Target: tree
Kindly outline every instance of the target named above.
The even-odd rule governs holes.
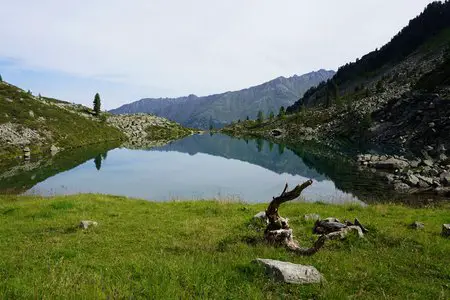
[[[100,95],[97,93],[96,92],[93,103],[93,109],[96,116],[97,114],[97,117],[100,113],[101,105]]]
[[[257,120],[260,125],[264,120],[264,115],[262,111],[260,110],[258,111]]]
[[[285,108],[284,106],[281,106],[279,110],[279,112],[278,117],[282,119],[285,117],[285,111],[286,113]]]
[[[101,154],[100,154],[96,156],[94,160],[94,163],[97,170],[100,171],[102,162],[102,158]]]
[[[249,116],[246,116],[246,120],[249,121]]]
[[[0,82],[4,82],[3,81],[1,74],[0,75]]]
[[[212,116],[210,116],[209,123],[209,130],[212,131],[214,127],[213,125],[213,121]]]
[[[274,113],[271,111],[269,115],[269,119],[272,121],[274,118]]]

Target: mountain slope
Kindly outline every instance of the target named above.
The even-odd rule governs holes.
[[[300,76],[295,76],[288,78],[280,77],[260,85],[238,91],[229,92],[202,97],[198,97],[194,95],[172,99],[168,98],[151,99],[147,98],[128,104],[112,110],[110,112],[115,114],[134,113],[144,112],[153,114],[164,117],[190,127],[207,129],[211,124],[216,127],[220,127],[226,124],[239,119],[244,120],[248,116],[254,119],[260,109],[266,115],[272,111],[276,114],[281,106],[286,107],[293,104],[306,90],[328,79],[335,74],[333,71],[320,70]]]
[[[386,89],[385,85],[396,82],[398,87],[401,83],[413,84],[424,74],[434,69],[435,65],[442,61],[442,53],[437,52],[449,45],[450,29],[450,1],[430,3],[422,13],[415,18],[385,45],[378,50],[372,51],[355,62],[349,63],[339,68],[336,74],[328,81],[307,91],[301,99],[286,110],[291,113],[299,110],[302,106],[307,107],[328,106],[346,104],[353,101],[375,93],[380,94]]]
[[[53,152],[57,148],[68,149],[85,145],[108,141],[122,140],[126,138],[118,129],[108,126],[103,119],[92,116],[90,109],[80,105],[76,105],[66,102],[44,97],[37,97],[5,82],[0,82],[0,157],[10,157],[23,155],[23,148],[28,147],[31,151],[31,157],[38,153],[49,152],[53,144]]]

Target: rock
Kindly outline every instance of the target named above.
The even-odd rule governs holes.
[[[440,180],[442,184],[446,186],[450,186],[450,173],[448,172],[444,172],[440,174]]]
[[[449,197],[450,197],[450,187],[438,187],[434,189],[434,191],[438,196]]]
[[[439,156],[439,161],[444,162],[446,162],[448,158],[447,155],[446,155],[443,153],[442,152]]]
[[[283,135],[284,131],[281,129],[274,129],[269,133],[274,137],[279,137]]]
[[[442,229],[441,235],[445,237],[450,237],[450,224],[443,224]]]
[[[253,219],[256,220],[260,220],[267,224],[269,223],[267,222],[269,222],[265,211],[262,211],[260,212],[255,215],[254,215]]]
[[[406,179],[406,183],[409,184],[409,185],[414,187],[418,185],[419,183],[419,179],[414,175],[408,175]]]
[[[432,167],[434,163],[433,162],[431,159],[425,159],[427,160],[423,160],[422,163],[424,165],[430,167]]]
[[[423,223],[417,221],[413,222],[413,223],[409,225],[409,228],[414,229],[423,229],[425,227]]]
[[[87,229],[92,226],[94,226],[94,227],[98,225],[98,223],[94,221],[86,220],[84,220],[80,222],[79,227],[83,229]]]
[[[31,151],[29,147],[25,147],[23,150],[24,154],[24,157],[26,160],[30,159],[31,155]]]
[[[417,174],[416,176],[419,180],[423,181],[429,185],[433,185],[433,179],[428,177],[427,177]]]
[[[305,216],[304,214],[304,219],[305,221],[314,220],[312,221],[320,220],[320,215],[316,214],[307,214]]]
[[[33,111],[31,109],[29,112],[29,116],[32,118],[34,118],[34,116],[35,116]]]
[[[419,166],[420,162],[419,160],[412,160],[414,161],[410,161],[409,163],[412,168],[417,168]]]
[[[315,267],[296,264],[268,259],[263,259],[257,258],[254,262],[265,267],[265,270],[268,275],[277,280],[282,281],[286,283],[299,284],[307,284],[320,283],[323,279],[323,277],[319,271]]]
[[[55,153],[59,152],[60,149],[54,145],[53,144],[50,148],[50,151],[52,155],[57,154]]]
[[[378,169],[391,169],[389,170],[396,169],[401,169],[405,168],[409,166],[408,162],[407,162],[403,160],[392,158],[388,158],[390,159],[380,161],[373,163],[373,166]]]
[[[427,125],[431,128],[434,128],[435,127],[435,123],[433,122],[431,122]]]
[[[410,186],[408,184],[401,182],[396,182],[394,185],[394,189],[398,192],[408,192],[410,190]]]

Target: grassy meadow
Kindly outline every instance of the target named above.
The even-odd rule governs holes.
[[[304,245],[310,245],[315,238],[311,232],[313,221],[305,221],[303,215],[316,212],[323,217],[334,216],[342,219],[358,217],[371,231],[364,240],[352,236],[342,241],[331,241],[318,253],[311,257],[301,257],[280,248],[267,245],[261,240],[262,232],[257,232],[250,221],[254,214],[265,209],[266,204],[252,204],[206,201],[157,203],[114,196],[84,194],[72,196],[43,197],[0,196],[0,299],[25,298],[82,298],[227,299],[446,299],[450,299],[450,240],[440,236],[441,224],[450,222],[449,206],[415,209],[400,206],[378,205],[366,207],[300,203],[285,203],[280,210],[282,215],[288,217],[298,240]],[[266,277],[262,268],[251,262],[257,257],[275,259],[314,266],[327,278],[324,284],[305,286],[280,283]],[[80,220],[96,220],[99,226],[83,231],[77,227]],[[423,230],[410,230],[407,225],[416,220],[426,223]]]

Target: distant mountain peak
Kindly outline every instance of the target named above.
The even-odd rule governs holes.
[[[186,126],[207,129],[212,125],[214,127],[221,127],[233,121],[242,120],[248,117],[255,118],[260,110],[267,116],[271,111],[276,114],[281,106],[287,107],[291,105],[301,97],[305,91],[321,82],[330,78],[335,74],[334,71],[327,71],[322,69],[316,72],[312,72],[302,75],[294,75],[288,78],[281,76],[261,84],[237,91],[230,91],[222,93],[199,97],[193,94],[185,97],[158,99],[145,98],[109,111],[116,114],[137,113],[141,112],[146,113],[151,113],[180,123]]]

